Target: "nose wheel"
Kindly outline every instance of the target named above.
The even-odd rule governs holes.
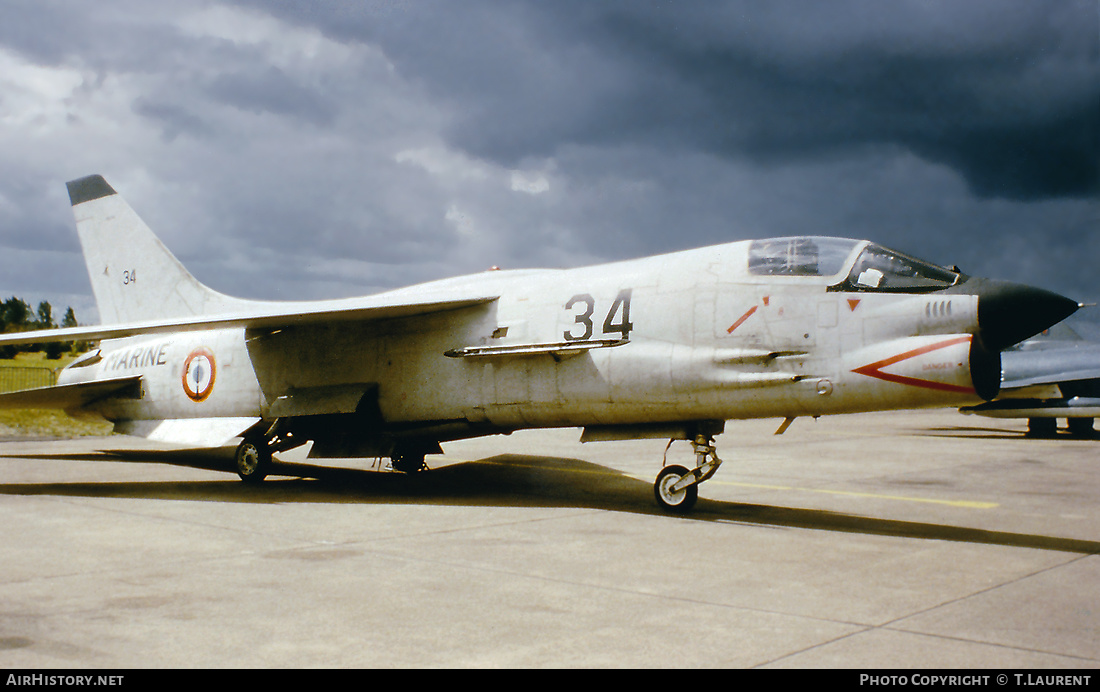
[[[662,468],[658,475],[654,484],[654,492],[657,502],[664,510],[674,513],[687,513],[693,508],[698,498],[698,482],[684,485],[685,479],[691,476],[691,471],[681,465],[670,465]]]
[[[658,474],[654,486],[655,499],[661,508],[671,513],[684,514],[691,511],[698,499],[698,485],[712,477],[722,462],[717,456],[712,436],[699,434],[692,442],[696,458],[696,468],[689,469],[679,465],[665,465]]]

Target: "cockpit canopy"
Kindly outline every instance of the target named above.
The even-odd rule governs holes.
[[[829,291],[926,292],[943,289],[955,284],[959,278],[959,273],[869,242],[840,238],[803,236],[755,240],[750,244],[748,261],[750,274],[762,276],[785,277],[821,277],[829,280]]]

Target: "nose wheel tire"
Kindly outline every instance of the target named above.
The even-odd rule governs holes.
[[[235,458],[237,472],[242,481],[249,483],[259,483],[269,474],[271,463],[271,453],[265,444],[245,439],[237,448]]]
[[[675,513],[687,513],[692,509],[698,498],[698,487],[695,483],[675,492],[672,487],[691,472],[686,467],[675,465],[664,466],[657,476],[654,486],[654,492],[656,500],[663,509]]]

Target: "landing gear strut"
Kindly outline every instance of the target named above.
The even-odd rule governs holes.
[[[1097,436],[1097,432],[1094,428],[1094,418],[1067,418],[1067,427],[1071,435],[1079,438],[1090,439],[1095,439]]]
[[[1057,420],[1054,418],[1039,418],[1033,417],[1028,419],[1028,428],[1026,434],[1027,437],[1038,438],[1054,438],[1057,434]]]
[[[1058,436],[1057,419],[1053,418],[1039,418],[1033,417],[1028,419],[1027,437],[1040,438],[1054,438]],[[1067,431],[1074,437],[1084,439],[1093,439],[1097,438],[1097,432],[1094,428],[1094,418],[1071,417],[1066,419]]]
[[[722,462],[717,456],[712,436],[704,434],[697,434],[692,442],[696,458],[696,467],[690,470],[680,465],[665,465],[659,473],[654,484],[654,493],[657,503],[667,511],[679,514],[687,513],[693,508],[698,498],[698,485],[712,477]],[[670,439],[669,446],[673,443]]]

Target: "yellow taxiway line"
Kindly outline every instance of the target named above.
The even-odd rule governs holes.
[[[998,507],[1000,503],[968,500],[950,500],[849,491],[802,487],[713,480],[709,480],[708,483],[726,486],[779,491],[816,493],[885,500],[943,505],[971,509],[990,509]],[[578,469],[556,469],[574,473],[608,475],[616,475],[609,471],[586,470]],[[653,479],[634,474],[623,473],[628,477],[644,482],[651,483]],[[525,466],[534,467],[529,465],[508,463],[509,466]],[[504,463],[479,461],[473,463]]]

